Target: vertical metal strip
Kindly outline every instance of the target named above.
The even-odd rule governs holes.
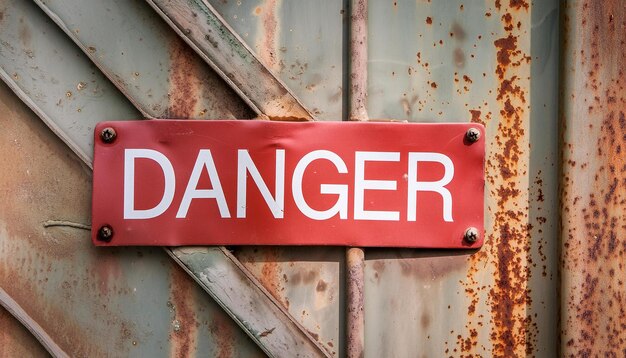
[[[347,348],[346,353],[347,357],[352,358],[364,357],[364,336],[365,332],[364,309],[364,249],[355,247],[350,247],[346,249],[346,264],[347,268],[346,272],[347,276],[346,283],[347,288],[346,293],[347,297],[346,302],[347,305],[346,318],[347,329],[346,327],[347,340],[346,344]]]
[[[350,0],[350,20],[349,35],[350,39],[349,60],[349,113],[348,120],[353,121],[368,121],[367,107],[367,22],[368,18],[367,5],[367,0]],[[346,283],[347,287],[346,292],[346,314],[347,356],[351,358],[364,357],[365,324],[364,313],[364,284],[365,266],[364,262],[365,256],[363,248],[349,247],[346,251],[346,270],[347,276]]]
[[[356,121],[361,121],[368,120],[367,107],[367,83],[368,73],[367,68],[368,50],[367,43],[368,39],[367,28],[368,15],[367,10],[367,0],[350,0],[350,44],[349,99],[349,120]]]
[[[623,357],[626,338],[626,299],[624,292],[626,241],[626,142],[626,100],[624,86],[626,66],[626,8],[621,0],[603,1],[562,1],[562,94],[562,137],[561,216],[562,220],[561,243],[561,356],[587,356]]]

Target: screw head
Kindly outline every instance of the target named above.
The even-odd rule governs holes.
[[[472,143],[477,142],[480,138],[481,134],[479,130],[476,128],[471,128],[467,130],[466,135],[467,140]]]
[[[105,225],[99,228],[97,238],[100,241],[106,242],[110,242],[112,238],[114,233],[112,227],[108,225]]]
[[[477,228],[473,227],[468,227],[470,228],[467,228],[464,234],[464,240],[468,242],[469,243],[473,243],[477,241],[479,237],[479,233]]]
[[[117,135],[115,130],[111,127],[106,127],[101,131],[100,136],[103,142],[107,143],[111,143],[115,140]]]

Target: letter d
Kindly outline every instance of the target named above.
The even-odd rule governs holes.
[[[170,162],[165,155],[155,150],[145,149],[126,149],[124,163],[124,219],[148,219],[156,217],[164,213],[172,203],[175,191],[175,176],[173,168]],[[135,158],[150,159],[158,163],[163,172],[165,180],[165,186],[162,198],[158,205],[153,208],[144,210],[136,210],[134,206]]]

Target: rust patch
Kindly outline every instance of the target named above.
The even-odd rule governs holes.
[[[261,269],[261,273],[258,278],[260,282],[273,297],[287,308],[289,308],[289,302],[283,293],[284,291],[284,286],[282,280],[283,275],[279,261],[278,263],[281,248],[277,247],[264,247],[259,250],[261,255],[254,258],[257,262],[263,262]]]
[[[535,340],[530,327],[534,327],[534,318],[528,313],[531,302],[528,286],[531,265],[530,248],[530,220],[528,216],[528,189],[530,184],[525,181],[528,169],[528,132],[529,113],[526,101],[529,86],[530,58],[523,52],[528,43],[520,43],[522,38],[528,42],[529,36],[519,37],[530,29],[518,27],[513,24],[528,23],[528,13],[505,13],[500,15],[503,35],[494,41],[496,67],[494,73],[499,83],[495,94],[498,102],[499,114],[497,121],[492,122],[490,113],[479,108],[469,110],[471,121],[485,124],[495,134],[488,149],[486,178],[491,198],[496,199],[489,203],[488,211],[493,220],[493,227],[487,228],[485,246],[471,257],[471,267],[464,285],[465,293],[469,300],[467,315],[479,319],[479,325],[483,320],[477,313],[486,294],[488,309],[491,315],[489,338],[492,347],[491,356],[510,357],[536,354]],[[457,334],[456,348],[465,356],[472,354],[478,349],[479,335],[483,335],[483,330],[470,323],[466,327],[465,334]],[[489,287],[481,286],[481,280],[475,277],[487,259],[494,268],[494,285]],[[495,8],[502,11],[500,1],[496,1]],[[471,79],[464,79],[465,83],[470,83]]]
[[[429,314],[427,313],[423,313],[420,320],[421,325],[423,329],[427,329],[430,325],[431,321],[431,318]]]
[[[471,117],[470,121],[474,123],[480,123],[484,125],[486,124],[484,120],[482,119],[481,118],[481,111],[479,110],[469,110]]]
[[[426,20],[426,24],[431,25],[432,25],[433,21],[431,17],[427,17]]]
[[[171,300],[168,305],[173,314],[172,321],[172,327],[170,335],[171,349],[171,355],[175,357],[186,357],[195,355],[198,330],[199,325],[195,318],[195,310],[192,295],[196,285],[189,275],[178,266],[175,266],[171,271],[171,281],[170,292]]]
[[[198,87],[196,81],[198,71],[194,60],[195,54],[192,50],[187,47],[182,40],[175,40],[170,42],[170,55],[171,63],[169,80],[170,82],[169,105],[167,117],[174,119],[179,119],[194,118],[195,107],[198,102]]]
[[[527,1],[525,0],[510,0],[509,3],[509,7],[518,10],[523,9],[527,10],[529,9],[529,5]]]
[[[263,5],[256,8],[255,13],[260,16],[260,33],[256,44],[257,52],[262,63],[271,70],[278,72],[279,71],[278,62],[278,43],[277,34],[280,29],[276,14],[280,0],[266,0]]]
[[[328,286],[327,282],[323,281],[325,280],[320,280],[317,285],[316,287],[316,291],[318,292],[322,292],[326,291],[326,290]]]
[[[213,317],[209,327],[212,336],[216,338],[216,348],[215,357],[220,358],[229,358],[235,356],[236,349],[236,345],[234,333],[234,325],[230,317],[221,311]]]

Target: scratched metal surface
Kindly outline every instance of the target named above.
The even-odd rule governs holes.
[[[561,149],[563,158],[563,175],[561,179],[562,201],[561,263],[562,281],[562,305],[561,318],[563,334],[561,341],[562,355],[569,357],[601,356],[610,357],[623,356],[626,345],[624,281],[626,276],[624,261],[626,246],[626,163],[623,151],[626,144],[626,100],[625,96],[626,46],[626,8],[623,1],[563,1],[563,52],[565,59],[563,66],[562,116],[563,140]]]

